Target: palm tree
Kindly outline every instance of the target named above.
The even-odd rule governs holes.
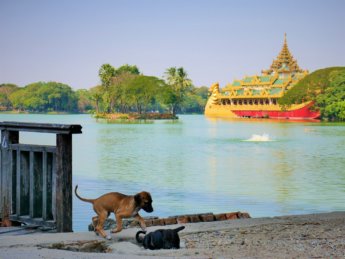
[[[90,89],[91,98],[92,102],[93,100],[95,104],[96,114],[98,114],[100,112],[99,107],[99,103],[101,102],[103,93],[102,92],[102,86],[100,85],[95,87],[94,87]]]
[[[106,108],[107,113],[110,113],[112,105],[111,106],[112,99],[111,101],[110,94],[111,96],[110,90],[112,82],[112,78],[115,76],[116,72],[115,68],[109,64],[103,64],[99,70],[99,73],[98,73],[101,80],[102,85],[104,93]]]
[[[183,67],[175,68],[177,67],[170,67],[165,72],[167,83],[170,88],[170,95],[167,101],[171,106],[171,111],[173,115],[177,115],[176,114],[178,108],[184,100],[187,93],[191,88],[192,87],[192,83],[191,79],[188,78],[188,74],[187,73],[184,69]]]

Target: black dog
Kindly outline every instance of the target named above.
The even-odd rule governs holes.
[[[145,249],[149,249],[153,250],[158,249],[173,249],[171,248],[179,249],[180,247],[180,239],[178,233],[180,231],[184,229],[186,227],[182,226],[181,227],[174,229],[160,229],[149,233],[142,238],[139,237],[140,234],[144,234],[147,232],[142,231],[138,231],[136,235],[136,239],[138,243],[142,243]]]

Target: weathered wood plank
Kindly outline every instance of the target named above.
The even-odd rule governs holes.
[[[0,129],[5,129],[11,131],[18,131],[39,132],[51,133],[60,134],[78,134],[82,133],[81,129],[82,129],[81,125],[73,124],[57,124],[41,123],[37,123],[15,122],[7,121],[5,122],[0,122]]]
[[[57,158],[56,157],[56,153],[53,153],[52,158],[51,179],[52,189],[51,187],[52,193],[51,191],[52,198],[51,196],[52,207],[51,205],[52,211],[52,215],[56,222],[57,217],[56,206],[56,194],[57,190],[56,181],[57,183],[56,177],[57,179],[56,170],[56,162]],[[48,200],[49,202],[49,199]]]
[[[3,206],[3,202],[1,200],[3,196],[2,195],[2,173],[3,175],[2,171],[3,173],[2,164],[2,150],[0,147],[0,218],[2,218],[3,209],[2,206]]]
[[[43,166],[42,159],[43,155],[42,152],[34,152],[34,188],[33,186],[34,192],[33,196],[34,206],[34,210],[33,217],[35,218],[39,217],[40,219],[42,216],[42,206],[43,178]]]
[[[21,192],[21,198],[20,196],[21,202],[21,215],[29,215],[30,209],[29,207],[30,203],[30,161],[29,163],[30,156],[30,152],[25,151],[21,152],[20,151],[21,161],[20,172],[21,182],[20,186]]]
[[[47,162],[48,164],[47,157],[47,152],[43,152],[42,157],[42,216],[43,220],[47,220],[47,215],[48,207],[47,209],[48,187],[48,167]]]
[[[21,153],[19,149],[16,152],[17,155],[16,156],[17,161],[16,172],[16,213],[17,215],[21,215]]]
[[[29,152],[29,198],[29,213],[30,217],[34,217],[34,179],[34,152]]]
[[[1,157],[1,170],[0,175],[1,181],[1,190],[0,203],[2,203],[2,218],[8,218],[11,213],[12,207],[12,196],[11,192],[12,186],[12,158],[11,160],[12,152],[10,148],[9,150],[9,146],[13,143],[18,143],[19,139],[19,132],[6,130],[1,130],[1,150],[2,148]]]
[[[53,200],[53,195],[55,188],[53,184],[53,173],[56,169],[55,164],[55,153],[47,153],[47,178],[47,218],[48,220],[52,220],[57,217],[53,216],[53,207],[55,210],[55,202],[53,206],[53,204],[54,198]],[[54,197],[56,198],[56,194]]]
[[[72,232],[72,134],[57,134],[57,138],[56,167],[56,212],[57,232]]]
[[[11,189],[12,196],[11,201],[12,199],[12,213],[10,214],[15,214],[16,212],[16,192],[17,180],[16,176],[17,170],[17,151],[12,150],[11,152],[12,162],[12,168],[11,172],[12,178],[12,191]]]
[[[56,147],[55,146],[43,145],[24,144],[23,144],[14,144],[10,145],[10,147],[11,149],[16,150],[20,149],[21,151],[38,152],[54,152],[56,151]]]

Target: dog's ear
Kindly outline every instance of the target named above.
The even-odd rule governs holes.
[[[139,243],[143,243],[144,237],[141,237],[138,235],[142,234],[146,234],[146,231],[138,231],[136,234],[136,241]]]
[[[135,195],[134,198],[136,205],[139,206],[141,205],[141,201],[142,201],[140,193],[139,193]]]

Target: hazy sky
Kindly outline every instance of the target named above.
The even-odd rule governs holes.
[[[261,69],[267,69],[281,49],[286,31],[289,48],[301,68],[311,71],[330,66],[345,66],[345,0],[223,0],[54,0],[0,0],[0,83],[12,83],[22,86],[39,81],[57,81],[67,84],[76,89],[93,87],[99,83],[98,70],[102,64],[109,63],[115,67],[125,64],[137,65],[143,74],[163,77],[165,71],[169,66],[184,67],[195,86],[209,86],[214,82],[220,82],[221,86],[247,75],[260,74]]]

